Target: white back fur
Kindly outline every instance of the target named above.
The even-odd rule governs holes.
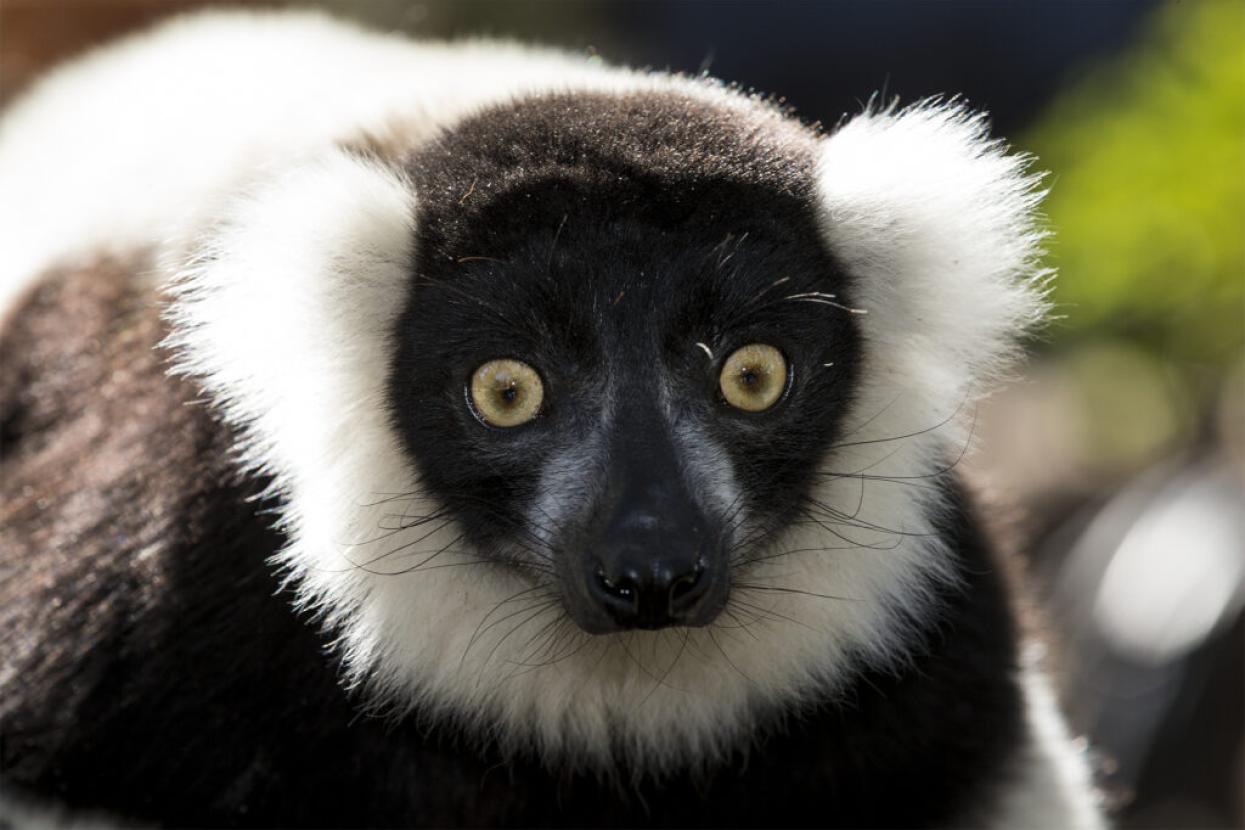
[[[606,68],[590,58],[493,41],[417,45],[401,37],[365,31],[314,12],[204,12],[179,18],[93,52],[51,73],[5,111],[0,121],[0,314],[32,279],[52,265],[102,252],[129,254],[140,247],[190,245],[230,195],[269,168],[291,166],[301,158],[366,131],[381,136],[396,128],[416,142],[444,125],[491,102],[533,91],[591,88],[660,88],[675,83],[667,77]],[[687,86],[732,106],[737,98],[708,82]]]
[[[244,461],[273,475],[289,506],[280,518],[292,541],[278,558],[301,602],[336,632],[351,682],[365,686],[378,706],[413,707],[509,745],[535,744],[549,756],[599,764],[618,748],[652,768],[726,752],[763,715],[831,691],[860,667],[904,660],[913,621],[933,612],[930,589],[945,576],[946,554],[929,530],[940,505],[927,477],[955,461],[967,441],[972,403],[1011,361],[1014,337],[1042,314],[1033,212],[1039,198],[1024,163],[987,138],[983,121],[954,106],[935,104],[863,114],[824,140],[818,177],[825,239],[853,274],[866,342],[864,381],[845,442],[825,459],[819,500],[853,517],[793,528],[748,580],[850,599],[740,591],[736,618],[706,629],[595,637],[571,633],[557,653],[540,653],[541,634],[567,621],[558,606],[526,591],[520,578],[477,566],[452,526],[394,531],[395,522],[436,511],[427,499],[390,497],[418,492],[418,477],[387,420],[384,405],[392,332],[407,291],[417,195],[399,173],[336,150],[334,143],[399,124],[414,143],[488,103],[543,89],[678,89],[734,108],[759,105],[712,82],[617,70],[567,55],[496,44],[428,45],[362,32],[313,15],[231,14],[190,17],[87,58],[56,74],[0,123],[0,306],[47,265],[79,254],[153,246],[184,267],[173,312],[184,371],[197,376],[231,420],[245,429]]]
[[[1070,828],[1074,830],[1097,830],[1106,826],[1101,807],[1095,795],[1084,750],[1077,750],[1069,735],[1053,691],[1046,677],[1037,667],[1035,659],[1029,659],[1019,678],[1029,731],[1025,745],[1011,771],[1011,785],[1001,787],[999,800],[983,812],[982,816],[991,827],[1036,830],[1047,828]]]

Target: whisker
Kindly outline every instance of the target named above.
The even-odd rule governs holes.
[[[837,308],[852,314],[863,315],[868,313],[866,309],[855,308],[839,303],[834,299],[836,295],[819,292],[806,292],[786,296],[784,300],[795,301],[810,302],[829,306]]]
[[[853,602],[862,602],[862,599],[836,595],[819,593],[785,586],[771,586],[737,583],[735,587],[744,590],[751,590],[808,596],[816,598]]]

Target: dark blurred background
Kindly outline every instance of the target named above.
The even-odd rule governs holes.
[[[992,114],[995,130],[1049,169],[1050,265],[1060,270],[1054,293],[1058,316],[1037,344],[1024,376],[982,405],[978,418],[981,449],[969,463],[989,498],[996,493],[1021,547],[1060,647],[1061,691],[1123,827],[1245,827],[1245,369],[1245,4],[1238,0],[1018,1],[674,2],[531,0],[324,0],[312,4],[378,27],[438,38],[487,34],[593,51],[614,62],[714,75],[783,98],[806,119],[832,126],[876,95],[887,101],[956,94]],[[207,4],[194,0],[4,0],[0,5],[0,106],[52,63],[169,14]]]

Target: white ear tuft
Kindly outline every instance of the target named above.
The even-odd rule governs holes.
[[[826,239],[855,284],[853,303],[868,312],[861,320],[874,370],[909,388],[937,384],[928,390],[953,410],[978,396],[1011,365],[1017,337],[1041,321],[1047,309],[1043,294],[1049,274],[1039,264],[1043,234],[1035,217],[1042,195],[1039,176],[1028,173],[1030,158],[1008,153],[1004,143],[989,138],[986,118],[952,102],[926,101],[907,108],[870,111],[856,117],[823,141],[817,179]]]

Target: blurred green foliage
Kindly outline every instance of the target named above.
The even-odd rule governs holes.
[[[1054,298],[1064,319],[1049,332],[1056,348],[1103,338],[1133,343],[1174,369],[1198,391],[1206,392],[1245,344],[1245,4],[1234,0],[1176,0],[1158,9],[1149,28],[1127,54],[1072,81],[1022,143],[1038,155],[1052,189],[1046,207],[1054,232],[1048,260],[1059,272]]]

